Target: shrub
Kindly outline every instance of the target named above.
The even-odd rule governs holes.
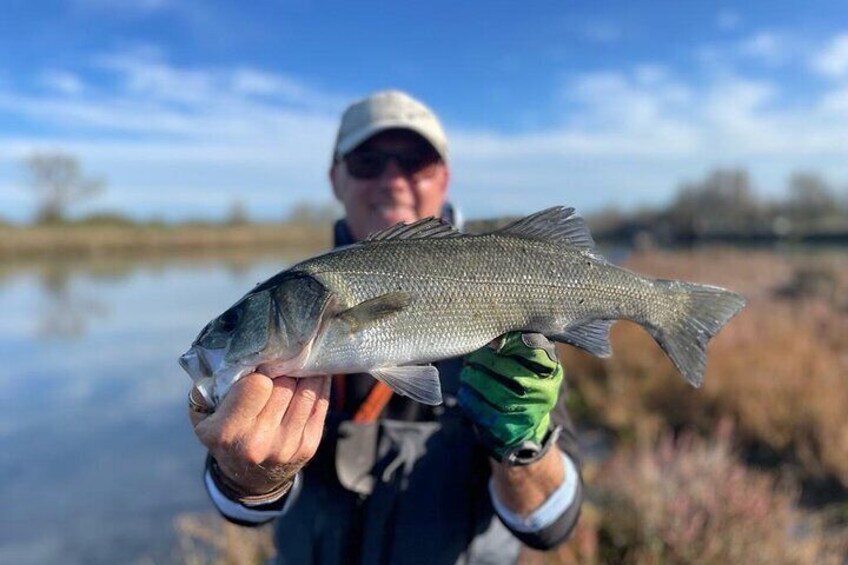
[[[608,462],[595,484],[603,508],[599,534],[601,562],[635,563],[841,563],[838,545],[829,545],[810,517],[794,506],[795,495],[768,475],[748,469],[733,457],[727,436],[721,436],[711,441],[702,440],[693,435],[683,435],[676,440],[666,433],[654,447],[645,447],[620,452]]]

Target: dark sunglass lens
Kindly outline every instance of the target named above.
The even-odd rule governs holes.
[[[358,178],[365,179],[373,178],[379,176],[385,168],[387,161],[387,155],[375,152],[361,152],[349,154],[346,158],[346,162],[349,173],[353,176]]]
[[[413,174],[422,172],[434,165],[439,161],[438,154],[433,151],[425,151],[414,152],[404,155],[398,156],[398,162],[400,167],[408,174]]]
[[[407,174],[412,174],[417,172],[423,168],[427,163],[424,155],[420,153],[410,153],[408,154],[400,154],[396,156],[399,167]]]

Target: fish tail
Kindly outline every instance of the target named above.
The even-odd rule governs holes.
[[[655,281],[655,285],[668,300],[666,306],[659,315],[660,319],[651,321],[645,326],[660,346],[691,385],[698,387],[702,384],[706,361],[706,347],[709,340],[744,306],[746,301],[742,296],[718,287],[661,279]]]

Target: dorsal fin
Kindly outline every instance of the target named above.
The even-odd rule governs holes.
[[[496,233],[529,239],[559,242],[580,248],[590,250],[595,250],[595,243],[583,218],[575,213],[575,208],[558,206],[546,209],[518,220],[500,230]]]
[[[366,242],[381,241],[397,239],[418,239],[462,237],[464,234],[455,229],[452,225],[444,220],[433,217],[428,217],[410,224],[400,223],[394,225],[386,229],[373,233],[365,240]]]

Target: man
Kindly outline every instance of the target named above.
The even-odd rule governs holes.
[[[574,434],[565,410],[563,373],[552,344],[539,334],[508,334],[469,356],[438,363],[445,404],[433,408],[390,393],[367,374],[303,379],[248,374],[235,384],[214,413],[209,414],[195,390],[190,396],[190,415],[198,438],[210,451],[204,483],[223,517],[246,526],[276,520],[276,538],[280,563],[514,563],[522,542],[536,548],[551,548],[565,539],[576,522],[583,496]],[[343,204],[346,216],[335,226],[335,245],[351,244],[394,224],[436,215],[458,222],[447,198],[449,175],[446,136],[436,116],[422,103],[399,91],[378,92],[350,106],[342,117],[329,176],[336,198]]]

